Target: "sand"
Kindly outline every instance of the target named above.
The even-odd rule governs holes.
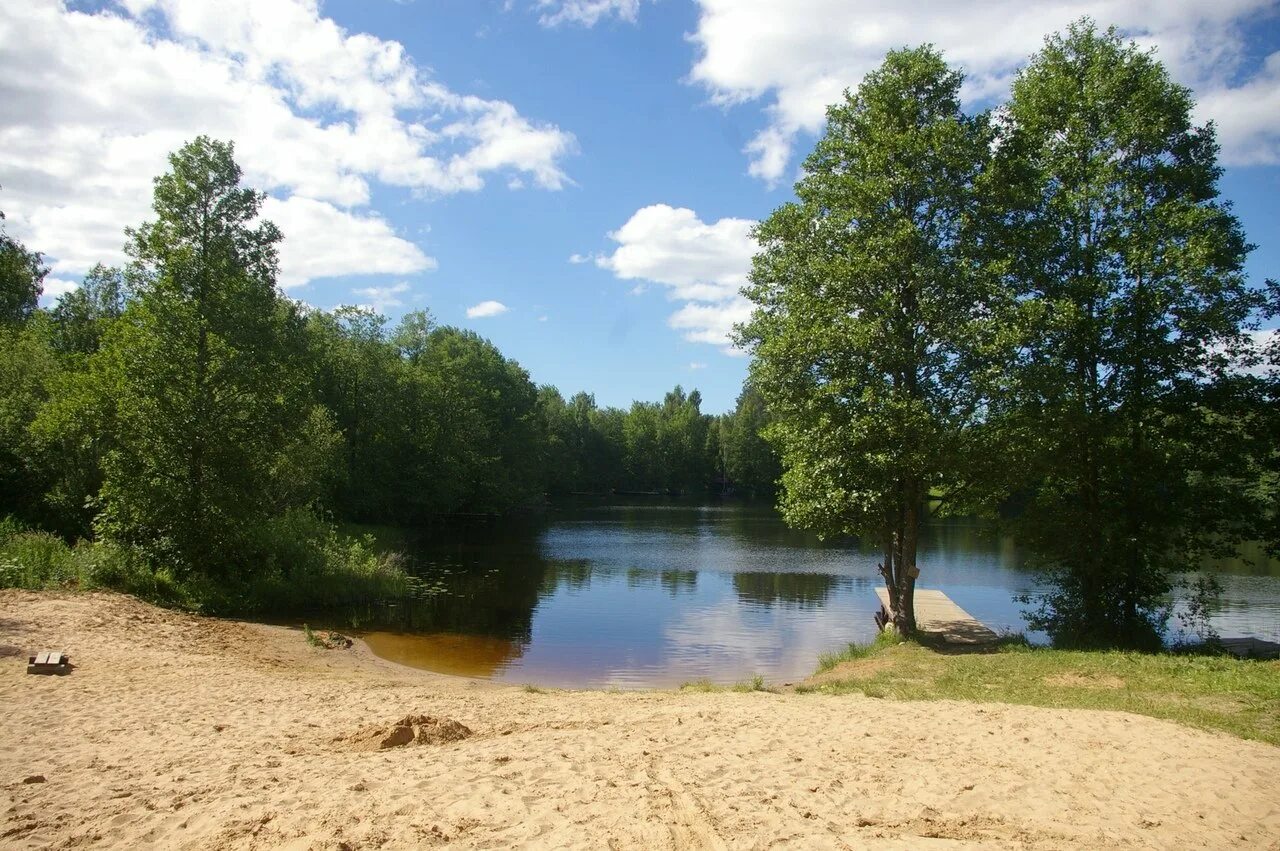
[[[328,651],[307,646],[298,630],[205,619],[164,611],[116,594],[66,595],[0,591],[0,846],[12,848],[103,846],[185,848],[688,848],[1280,848],[1280,748],[1127,714],[941,702],[897,703],[854,696],[644,692],[533,692],[403,668],[372,656],[362,644]],[[43,647],[66,649],[76,668],[64,678],[25,675],[25,655]],[[395,729],[408,725],[409,740],[381,746]]]

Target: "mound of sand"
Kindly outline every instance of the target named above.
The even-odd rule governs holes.
[[[420,714],[410,714],[389,725],[373,725],[364,727],[351,734],[337,738],[334,742],[347,750],[364,751],[382,750],[410,745],[439,745],[463,740],[473,735],[473,730],[460,723],[448,718],[441,718]]]

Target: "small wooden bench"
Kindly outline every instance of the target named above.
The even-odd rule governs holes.
[[[27,670],[27,674],[65,674],[70,672],[70,659],[64,652],[44,650],[34,656],[30,656]]]

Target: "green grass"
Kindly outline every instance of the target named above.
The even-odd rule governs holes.
[[[767,686],[763,676],[758,674],[753,676],[751,680],[737,683],[732,685],[718,685],[705,678],[694,681],[685,682],[678,688],[682,692],[712,693],[723,692],[749,693],[754,692],[766,692],[777,693],[776,689]]]
[[[711,693],[725,690],[725,687],[714,684],[708,679],[704,678],[698,680],[685,682],[680,685],[679,691],[684,692],[688,692]]]
[[[1045,707],[1114,710],[1146,715],[1280,745],[1280,661],[1242,660],[1227,656],[1170,653],[1154,654],[1114,651],[1072,651],[1033,647],[1013,637],[989,652],[955,653],[888,638],[866,647],[854,647],[822,657],[819,673],[795,689],[800,693],[861,693],[871,697],[904,700],[955,700],[1010,703]]]
[[[820,654],[819,659],[819,672],[829,671],[840,663],[867,658],[877,653],[887,647],[901,643],[902,639],[897,633],[885,631],[879,633],[872,643],[864,645],[850,643],[843,650]]]

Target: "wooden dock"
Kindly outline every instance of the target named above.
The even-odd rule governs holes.
[[[956,604],[943,591],[917,588],[914,595],[914,606],[918,630],[941,638],[945,643],[977,645],[994,643],[998,638],[997,634]],[[877,586],[876,591],[883,606],[889,609],[889,600],[887,588]]]
[[[1268,641],[1254,637],[1236,637],[1232,638],[1221,638],[1218,642],[1225,651],[1241,658],[1270,659],[1280,659],[1280,643]]]

